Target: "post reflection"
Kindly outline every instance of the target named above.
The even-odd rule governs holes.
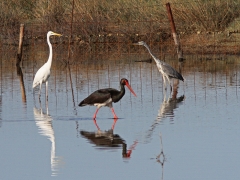
[[[161,152],[157,155],[156,160],[160,165],[161,163],[162,172],[161,179],[163,180],[164,168],[164,164],[166,160],[165,155],[163,151],[162,135],[160,132],[160,136],[159,134],[160,138],[161,146]]]
[[[2,127],[2,92],[0,95],[0,127]]]
[[[20,86],[22,97],[22,99],[23,103],[26,103],[26,96],[24,83],[22,70],[20,66],[18,65],[20,64],[16,65],[17,69],[17,74],[19,77],[20,82]]]
[[[130,146],[130,147],[127,151],[127,145],[124,139],[121,138],[118,134],[114,134],[114,128],[116,124],[118,119],[114,119],[113,123],[110,129],[105,131],[101,130],[97,123],[96,119],[93,120],[93,121],[97,129],[97,131],[89,132],[91,131],[80,131],[81,136],[89,140],[89,142],[95,145],[97,149],[106,150],[117,148],[121,148],[122,146],[122,157],[125,158],[129,158],[131,155],[132,151],[136,145],[137,143],[138,142],[134,142],[134,144]]]
[[[59,167],[62,161],[62,158],[55,155],[56,149],[55,139],[54,130],[52,124],[52,118],[49,114],[48,109],[48,105],[46,102],[46,114],[42,109],[41,103],[39,100],[40,106],[40,107],[38,110],[35,106],[34,109],[33,109],[36,126],[38,127],[40,135],[48,137],[51,143],[51,157],[50,155],[51,169],[52,173],[51,176],[57,176]]]

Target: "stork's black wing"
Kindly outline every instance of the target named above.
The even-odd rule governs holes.
[[[111,95],[107,89],[102,89],[98,90],[94,92],[78,104],[80,105],[78,106],[93,105],[96,103],[103,103],[108,100],[111,96]]]

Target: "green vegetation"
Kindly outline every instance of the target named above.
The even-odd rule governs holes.
[[[166,41],[169,37],[170,32],[165,3],[170,2],[177,29],[182,36],[195,34],[226,32],[226,30],[232,31],[236,31],[239,26],[240,6],[240,0],[196,0],[192,1],[186,0],[117,0],[74,0],[74,10],[72,7],[72,0],[56,0],[52,1],[48,0],[7,0],[0,3],[1,10],[0,15],[1,37],[18,34],[19,24],[24,23],[29,31],[45,32],[49,30],[59,30],[70,35],[72,12],[73,11],[72,35],[85,40],[89,37],[93,38],[96,36],[100,37],[101,35],[110,37],[108,41],[116,41],[115,35],[123,35],[131,41],[145,35],[155,41]],[[133,36],[134,34],[137,38]]]

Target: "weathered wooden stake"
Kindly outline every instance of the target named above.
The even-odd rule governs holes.
[[[172,13],[170,5],[170,3],[167,3],[166,6],[168,14],[168,17],[170,22],[172,33],[176,48],[177,48],[178,59],[179,61],[183,61],[184,60],[183,55],[183,54],[180,43],[178,39],[177,32],[176,34],[176,29]]]
[[[68,62],[69,64],[70,54],[70,49],[71,51],[70,47],[72,38],[72,30],[73,24],[74,10],[74,2],[75,4],[74,0],[72,2],[72,6],[71,19],[70,34],[69,38],[68,51]]]
[[[19,66],[20,61],[21,63],[22,55],[22,47],[24,35],[24,24],[21,24],[20,27],[19,41],[19,45],[17,55],[16,65]]]
[[[71,75],[70,62],[69,63],[70,57],[70,53],[71,49],[70,45],[71,47],[72,33],[73,22],[74,10],[74,0],[72,0],[72,12],[71,21],[70,34],[69,38],[68,51],[68,56],[67,63],[69,74],[70,79],[70,83],[71,87],[72,95],[74,110],[76,113],[76,109],[74,95],[73,84]]]

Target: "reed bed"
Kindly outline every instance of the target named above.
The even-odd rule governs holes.
[[[183,44],[193,46],[197,43],[205,47],[210,47],[218,45],[224,43],[225,46],[230,46],[230,50],[239,40],[238,36],[240,24],[240,12],[239,10],[240,0],[212,0],[214,1],[198,0],[191,1],[185,0],[153,0],[149,1],[139,0],[120,0],[112,1],[104,0],[100,1],[94,0],[74,0],[70,1],[66,0],[58,0],[54,1],[44,0],[8,0],[0,3],[1,12],[0,13],[0,25],[2,30],[0,34],[0,41],[7,39],[14,43],[18,41],[19,25],[23,22],[26,26],[27,39],[40,39],[44,38],[47,31],[51,30],[64,33],[65,37],[71,37],[71,41],[79,44],[85,45],[91,43],[113,43],[120,42],[124,44],[135,41],[142,40],[152,43],[163,43],[172,41],[170,27],[165,5],[168,2],[170,2],[178,33]]]

